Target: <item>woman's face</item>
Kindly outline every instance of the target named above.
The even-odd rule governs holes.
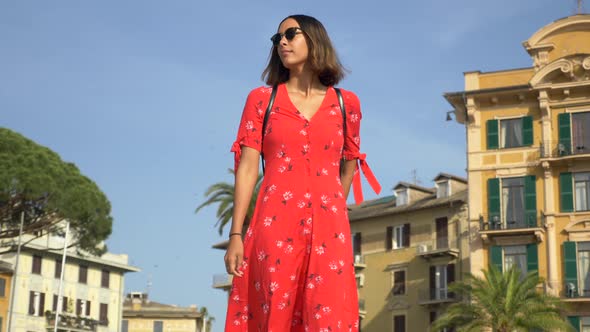
[[[305,36],[301,30],[297,30],[297,33],[292,40],[288,40],[284,35],[281,39],[279,45],[275,46],[284,67],[290,70],[299,66],[303,66],[307,61],[309,51]],[[278,32],[283,35],[287,29],[292,28],[299,27],[297,21],[291,18],[290,17],[281,23]]]

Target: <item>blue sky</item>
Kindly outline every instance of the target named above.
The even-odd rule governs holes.
[[[229,149],[235,135],[245,98],[251,89],[264,84],[259,80],[271,47],[269,39],[283,17],[297,12],[314,16],[324,23],[345,66],[352,71],[340,86],[355,91],[360,98],[364,115],[361,133],[363,149],[387,196],[398,181],[412,181],[412,170],[424,186],[432,186],[432,179],[441,171],[465,176],[465,131],[460,124],[445,121],[445,111],[451,109],[441,94],[464,89],[463,72],[475,70],[488,71],[531,66],[532,61],[520,44],[549,22],[575,13],[575,0],[519,0],[469,1],[465,0],[381,1],[296,1],[286,2],[254,1],[20,1],[0,1],[0,126],[10,128],[59,153],[64,160],[75,163],[83,173],[95,181],[111,200],[114,229],[108,243],[111,252],[129,254],[131,263],[143,270],[126,276],[126,291],[144,291],[149,279],[152,283],[150,295],[153,300],[170,304],[206,306],[217,319],[213,330],[222,331],[226,300],[222,291],[211,289],[212,275],[224,271],[221,251],[211,249],[211,245],[222,240],[215,230],[215,207],[194,215],[194,209],[204,198],[203,193],[212,182],[233,180],[226,170],[234,164]],[[366,198],[376,197],[365,184]]]

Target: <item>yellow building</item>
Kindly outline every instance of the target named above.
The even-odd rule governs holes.
[[[145,293],[129,293],[124,302],[123,321],[121,332],[204,332],[203,316],[197,309],[195,305],[188,307],[181,307],[163,304],[151,301]]]
[[[469,224],[472,231],[471,254],[471,270],[475,275],[492,264],[504,270],[514,265],[525,271],[536,270],[546,281],[544,288],[547,292],[561,297],[570,304],[569,319],[581,332],[590,329],[590,15],[575,15],[551,23],[534,33],[523,45],[532,59],[533,67],[483,73],[478,71],[465,73],[465,91],[444,94],[446,99],[454,106],[457,121],[466,125],[467,140],[469,195]]]
[[[11,286],[13,271],[12,264],[0,260],[0,332],[6,331],[7,326],[7,319],[9,310]]]
[[[124,273],[135,272],[140,270],[128,265],[127,255],[118,255],[106,253],[100,257],[77,254],[75,248],[70,248],[68,252],[63,276],[62,293],[63,298],[59,323],[59,331],[66,332],[75,331],[120,332],[124,289]],[[57,308],[62,262],[63,237],[47,235],[34,239],[25,234],[18,264],[13,280],[15,286],[13,302],[14,312],[7,314],[11,321],[11,332],[44,332],[54,327]],[[15,266],[16,262],[16,252],[0,255],[1,259]]]
[[[354,205],[349,206],[355,268],[359,293],[361,331],[377,332],[388,331],[400,332],[429,331],[430,324],[448,304],[458,300],[448,290],[448,285],[469,271],[469,258],[466,199],[467,180],[456,176],[442,173],[434,179],[435,188],[425,188],[417,185],[401,182],[394,187],[395,195],[367,201],[358,206]]]

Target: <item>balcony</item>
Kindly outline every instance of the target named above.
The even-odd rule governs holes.
[[[100,322],[88,317],[75,316],[75,315],[68,313],[60,313],[57,326],[59,330],[63,330],[75,332],[80,332],[97,331],[97,326]],[[56,312],[54,312],[46,311],[45,315],[47,322],[48,330],[50,327],[52,331],[55,325]]]
[[[458,248],[454,248],[450,245],[450,241],[448,237],[440,237],[435,240],[429,242],[418,244],[416,248],[417,250],[417,256],[421,257],[428,260],[429,259],[439,257],[451,257],[453,258],[458,257],[459,252]]]
[[[541,216],[538,216],[531,218],[526,222],[524,221],[524,217],[520,220],[503,220],[500,216],[495,215],[490,218],[486,215],[480,215],[480,228],[479,233],[484,242],[489,243],[490,239],[494,237],[501,236],[524,235],[533,235],[539,241],[543,241],[545,232],[540,223]]]
[[[590,290],[586,289],[580,291],[580,289],[571,283],[566,283],[564,289],[562,296],[562,300],[565,302],[590,302]]]
[[[215,274],[213,277],[213,288],[219,289],[228,290],[230,289],[232,285],[233,275],[225,274]]]
[[[590,160],[590,147],[584,146],[582,142],[577,142],[574,138],[574,142],[553,142],[545,141],[540,144],[540,156],[541,160],[552,162],[564,161],[573,160],[571,159],[579,160],[583,159],[586,160]]]
[[[363,317],[366,315],[365,302],[365,300],[364,299],[360,299],[358,300],[359,306],[359,315]]]
[[[366,268],[366,264],[363,255],[356,253],[354,255],[354,263],[355,271],[362,270]]]
[[[426,290],[419,290],[418,299],[418,303],[421,305],[432,305],[446,303],[454,302],[458,301],[454,293],[448,291],[448,288],[434,288]]]

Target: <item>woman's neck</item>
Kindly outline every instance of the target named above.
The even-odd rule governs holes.
[[[301,93],[306,95],[310,94],[314,90],[324,90],[327,88],[320,83],[318,76],[310,71],[303,71],[291,70],[289,79],[286,83],[288,90]]]

